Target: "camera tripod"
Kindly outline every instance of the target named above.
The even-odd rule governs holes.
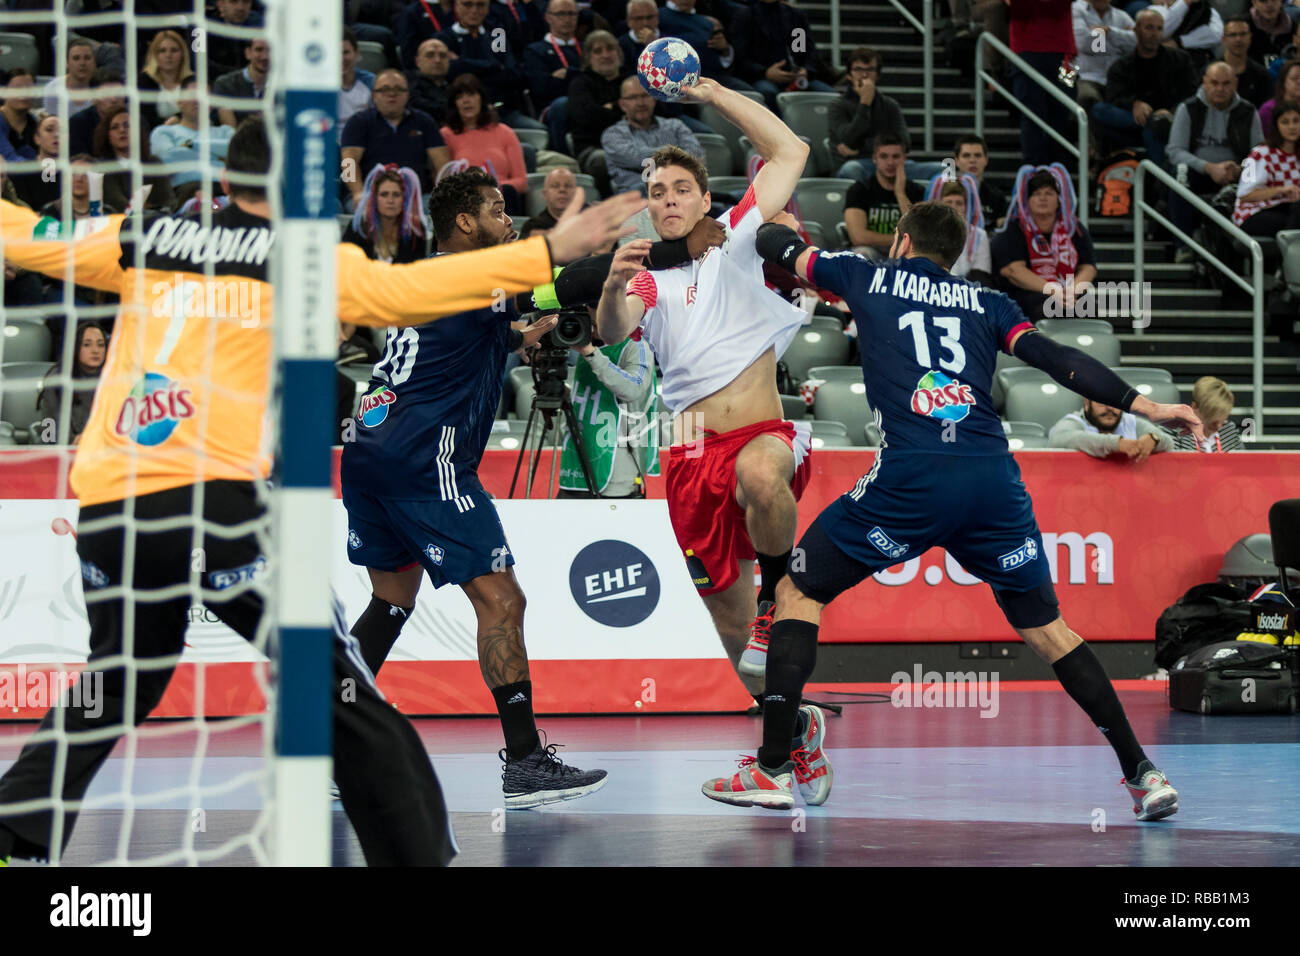
[[[538,354],[534,361],[534,380],[536,388],[508,496],[514,497],[520,471],[526,456],[529,461],[524,498],[530,498],[543,450],[550,435],[552,454],[547,497],[553,497],[562,448],[562,430],[554,422],[557,412],[563,415],[588,489],[593,497],[600,497],[582,441],[581,429],[573,409],[567,384],[566,350],[557,350],[556,354]],[[536,445],[530,446],[530,438],[539,419],[541,426]]]

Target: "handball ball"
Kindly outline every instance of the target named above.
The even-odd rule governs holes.
[[[666,102],[679,100],[684,89],[696,85],[700,77],[700,62],[698,54],[689,43],[675,37],[664,37],[653,41],[647,45],[638,58],[637,69],[641,84],[653,98]]]

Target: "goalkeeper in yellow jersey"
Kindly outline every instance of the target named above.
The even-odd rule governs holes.
[[[95,400],[70,477],[81,506],[77,542],[91,631],[88,668],[104,672],[102,713],[60,704],[39,725],[43,733],[60,727],[68,736],[60,773],[58,740],[29,743],[0,782],[0,862],[10,856],[47,859],[57,832],[66,846],[86,790],[128,725],[139,725],[160,702],[181,652],[192,592],[224,622],[251,642],[258,639],[265,600],[255,587],[267,563],[267,513],[255,486],[270,475],[268,408],[273,356],[268,271],[275,239],[264,189],[227,183],[231,203],[205,225],[195,216],[162,216],[142,223],[140,249],[119,216],[107,217],[101,230],[72,242],[32,238],[38,218],[26,209],[0,201],[5,260],[61,279],[71,256],[77,284],[120,294],[122,306]],[[438,781],[413,727],[381,698],[335,603],[333,754],[340,797],[370,865],[440,865],[450,861],[456,850]],[[645,203],[630,193],[579,213],[577,202],[545,237],[460,255],[400,265],[370,260],[354,245],[337,246],[339,321],[368,325],[416,325],[492,303],[495,295],[518,293],[550,280],[553,266],[586,256],[622,236],[621,225]],[[265,176],[271,151],[260,116],[245,120],[229,143],[227,170]],[[252,317],[212,308],[213,303],[263,302]],[[8,805],[60,798],[55,808],[8,810]],[[190,571],[193,547],[205,549],[204,571]],[[323,414],[333,413],[333,397],[322,395]],[[343,702],[348,685],[356,687],[355,701]],[[109,727],[117,734],[83,739]]]

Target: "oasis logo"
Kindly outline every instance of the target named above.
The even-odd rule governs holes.
[[[911,408],[914,413],[924,416],[959,422],[969,414],[970,407],[976,403],[970,386],[959,383],[941,372],[927,371],[918,382],[911,399]]]
[[[601,540],[593,543],[582,549],[573,560],[569,574],[571,592],[577,605],[593,620],[610,627],[631,627],[643,622],[655,611],[660,595],[660,581],[655,566],[646,554],[631,544],[616,540]]]
[[[154,373],[146,373],[124,400],[115,423],[115,434],[145,446],[159,445],[170,436],[181,420],[193,417],[196,411],[191,390],[165,376]]]
[[[379,386],[370,394],[363,396],[357,416],[366,427],[374,427],[386,420],[390,405],[396,402],[396,394],[388,386]]]

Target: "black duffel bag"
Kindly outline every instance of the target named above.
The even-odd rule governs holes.
[[[1204,714],[1289,714],[1297,712],[1297,676],[1294,667],[1294,652],[1289,648],[1248,641],[1228,641],[1201,647],[1175,663],[1170,670],[1168,691],[1170,705],[1175,709]]]
[[[1155,625],[1155,662],[1158,667],[1168,669],[1180,658],[1213,643],[1235,640],[1239,633],[1250,630],[1253,614],[1247,595],[1233,586],[1216,582],[1196,586],[1188,590],[1179,601],[1162,612]]]

